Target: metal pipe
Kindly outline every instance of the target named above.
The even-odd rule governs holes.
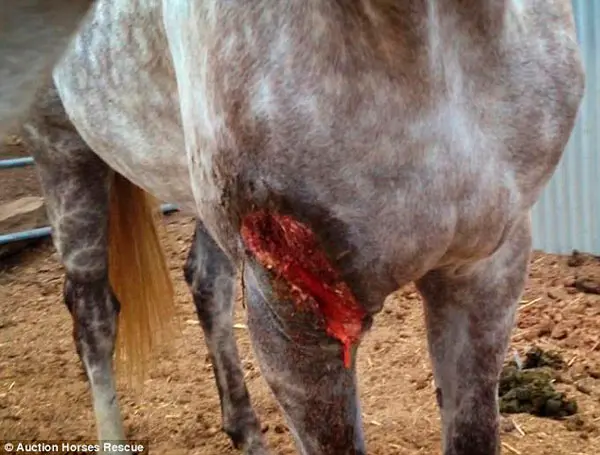
[[[177,206],[172,204],[165,204],[161,205],[161,210],[163,214],[169,213],[178,210]]]
[[[44,227],[13,233],[5,234],[0,235],[0,245],[21,241],[26,240],[32,240],[42,238],[51,235],[51,227],[48,226]],[[161,204],[161,210],[164,214],[172,212],[178,210],[176,206],[172,204]]]
[[[31,240],[45,237],[51,234],[51,227],[41,227],[43,228],[38,228],[19,232],[0,235],[0,245],[27,240]]]
[[[33,157],[23,157],[21,158],[15,158],[0,160],[0,169],[6,169],[22,167],[33,165],[34,161]]]

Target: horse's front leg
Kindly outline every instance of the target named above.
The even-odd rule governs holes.
[[[499,437],[498,388],[499,378],[514,321],[516,306],[523,289],[530,249],[530,234],[528,222],[524,222],[495,254],[468,269],[453,273],[446,271],[432,271],[416,284],[426,301],[425,311],[430,353],[432,357],[437,396],[442,418],[444,455],[494,455],[500,452]]]
[[[246,273],[248,312],[248,324],[253,345],[262,373],[282,408],[301,455],[353,455],[366,453],[364,442],[359,402],[357,395],[355,364],[353,360],[349,368],[344,365],[340,344],[327,336],[326,332],[316,328],[311,322],[312,316],[299,313],[293,314],[294,300],[279,300],[272,296],[269,284],[257,280],[251,273]],[[279,311],[279,308],[290,306],[290,311]]]
[[[362,334],[371,319],[344,291],[343,283],[339,286],[323,285],[325,271],[316,272],[306,260],[296,263],[288,256],[290,263],[269,264],[269,259],[256,249],[244,266],[244,275],[250,337],[263,375],[281,406],[300,453],[304,455],[353,455],[366,453],[363,436],[362,421],[356,384],[355,355]],[[296,258],[309,251],[296,251]],[[270,259],[278,260],[276,251],[270,251],[276,255]]]

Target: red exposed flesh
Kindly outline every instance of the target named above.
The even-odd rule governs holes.
[[[246,216],[242,222],[241,234],[248,248],[262,265],[314,300],[325,320],[327,333],[342,342],[344,355],[344,366],[351,367],[351,346],[359,340],[362,329],[362,321],[366,313],[357,302],[349,288],[332,266],[324,253],[319,247],[315,235],[309,228],[290,216],[273,214],[263,210]]]

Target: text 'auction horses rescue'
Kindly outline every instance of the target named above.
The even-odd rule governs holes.
[[[285,414],[302,455],[366,454],[354,366],[358,345],[389,294],[414,281],[425,300],[426,325],[441,416],[444,455],[493,455],[499,452],[497,386],[531,250],[530,211],[559,162],[570,136],[585,87],[570,0],[299,0],[280,2],[261,0],[97,0],[62,55],[59,35],[52,54],[39,53],[48,40],[10,41],[18,26],[0,31],[0,40],[28,50],[40,77],[61,54],[49,83],[12,84],[25,70],[17,65],[6,67],[13,78],[2,79],[2,122],[21,113],[3,101],[19,91],[28,96],[40,85],[25,130],[37,164],[53,230],[53,238],[66,270],[65,301],[73,317],[75,342],[90,381],[99,439],[125,439],[116,393],[112,361],[117,332],[129,348],[127,360],[145,359],[157,333],[155,326],[172,314],[171,288],[154,225],[151,197],[172,202],[198,218],[194,242],[185,270],[211,354],[222,405],[224,430],[246,454],[268,454],[246,388],[232,332],[233,287],[237,271],[243,275],[249,331],[260,369]],[[67,30],[75,30],[86,9],[67,15],[76,2],[56,2],[55,18],[68,18]]]

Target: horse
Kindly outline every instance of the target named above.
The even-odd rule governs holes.
[[[132,365],[142,362],[171,305],[171,291],[156,231],[152,198],[174,203],[197,218],[194,244],[185,269],[215,368],[225,430],[246,454],[268,454],[246,391],[232,334],[232,293],[236,272],[242,277],[250,338],[260,370],[281,408],[300,454],[366,454],[355,363],[362,338],[371,330],[387,296],[413,281],[423,298],[427,336],[441,421],[443,455],[490,455],[499,453],[498,381],[526,277],[531,245],[530,212],[561,158],[574,125],[586,85],[570,0],[306,0],[293,2],[190,0],[97,0],[53,69],[51,81],[36,96],[31,117],[25,122],[26,140],[32,148],[49,212],[54,241],[65,269],[64,299],[73,318],[75,343],[90,382],[99,440],[124,440],[112,361],[116,338],[126,337]]]

